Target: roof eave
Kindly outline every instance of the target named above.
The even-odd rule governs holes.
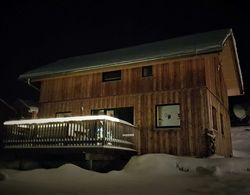
[[[20,75],[18,79],[23,80],[27,80],[29,79],[33,81],[37,81],[57,76],[62,76],[70,74],[74,74],[82,72],[96,70],[104,68],[117,67],[122,65],[126,65],[136,63],[143,63],[143,62],[159,60],[166,59],[170,59],[182,57],[188,57],[193,56],[210,53],[218,52],[222,50],[222,49],[221,45],[215,45],[211,46],[199,49],[191,50],[185,52],[179,53],[179,52],[166,55],[157,56],[140,59],[124,61],[112,63],[86,67],[82,68],[78,68],[70,70],[66,70],[53,72],[46,72],[38,73],[24,74]]]
[[[244,85],[243,81],[242,72],[240,66],[240,65],[237,49],[236,42],[232,31],[231,34],[234,50],[235,56],[235,57],[237,68],[238,73],[237,75],[239,76],[240,88],[240,92],[242,96],[245,92],[244,91]]]

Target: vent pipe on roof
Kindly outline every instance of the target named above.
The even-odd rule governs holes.
[[[40,92],[40,89],[38,88],[32,84],[31,83],[30,78],[27,79],[27,84],[34,89],[39,92]]]

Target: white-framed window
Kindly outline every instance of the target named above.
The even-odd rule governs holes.
[[[156,105],[156,128],[166,128],[179,127],[181,126],[180,113],[180,104],[166,104],[162,105]]]

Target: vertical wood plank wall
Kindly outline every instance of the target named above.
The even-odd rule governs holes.
[[[213,72],[217,65],[218,54],[210,54],[206,55],[180,59],[166,60],[157,63],[139,64],[135,67],[125,67],[122,71],[122,76],[120,81],[102,82],[102,73],[98,72],[82,75],[55,79],[43,80],[41,84],[41,89],[39,117],[43,118],[48,117],[55,117],[55,112],[60,112],[71,111],[73,115],[90,115],[92,109],[123,107],[134,107],[134,123],[139,128],[141,137],[141,153],[165,153],[181,155],[204,156],[207,150],[205,142],[205,128],[211,128],[211,105],[215,106],[218,112],[222,113],[224,117],[224,127],[226,132],[229,123],[227,100],[226,88],[220,73]],[[155,128],[155,105],[162,104],[176,104],[177,102],[181,107],[181,128]],[[216,150],[218,153],[227,155],[230,147],[229,140],[222,141],[230,138],[225,134],[223,139],[220,135],[218,141],[218,146],[225,148]],[[142,77],[141,68],[144,65],[152,65],[153,69],[153,77]]]
[[[218,55],[207,59],[208,63],[206,63],[211,65],[206,67],[206,79],[208,91],[207,92],[208,103],[209,113],[209,127],[211,128],[213,127],[212,112],[212,107],[216,108],[217,129],[216,134],[216,154],[223,155],[228,157],[232,155],[231,131],[229,112],[229,106],[228,101],[227,90],[223,76],[220,59]],[[220,119],[222,114],[222,120]],[[221,131],[223,127],[223,132]]]
[[[146,65],[153,65],[153,77],[142,77],[142,69],[140,65],[136,67],[132,68],[123,69],[121,79],[122,80],[106,82],[102,82],[102,72],[91,73],[86,75],[45,80],[42,81],[41,88],[40,102],[42,103],[47,102],[62,101],[80,99],[112,96],[132,94],[141,94],[149,92],[162,91],[200,87],[205,86],[205,66],[203,58],[196,57],[194,58],[189,58],[185,60],[180,60],[164,61],[155,65],[150,63]]]

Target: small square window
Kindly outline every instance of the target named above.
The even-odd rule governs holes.
[[[156,126],[157,128],[161,128],[180,127],[180,105],[178,104],[172,104],[168,105],[156,105]]]
[[[142,67],[142,75],[143,77],[147,77],[152,76],[152,66],[144,66],[146,67]]]
[[[119,71],[114,71],[106,72],[102,73],[102,78],[104,82],[107,81],[121,80],[121,70],[117,70]]]

